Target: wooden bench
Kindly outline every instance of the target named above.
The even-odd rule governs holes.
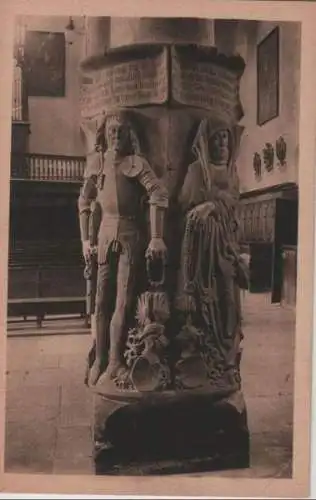
[[[85,297],[44,297],[42,298],[32,298],[10,299],[8,300],[7,309],[7,313],[8,317],[16,317],[21,316],[26,320],[28,316],[35,316],[36,318],[37,326],[40,328],[46,315],[78,314],[82,317],[85,317],[87,322],[86,311],[86,301]]]

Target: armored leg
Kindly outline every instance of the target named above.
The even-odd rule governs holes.
[[[91,325],[91,332],[93,343],[93,345],[95,345],[96,333],[96,314],[95,316],[96,310],[96,296],[97,288],[98,266],[96,258],[96,257],[94,257],[93,261],[91,277],[90,303]]]
[[[97,272],[98,268],[97,264],[96,259],[94,259],[92,268],[91,279],[87,281],[87,314],[90,319],[91,336],[92,338],[91,347],[90,347],[86,362],[86,367],[84,381],[85,385],[88,385],[89,379],[89,374],[92,366],[95,361],[96,355],[96,325],[95,306],[97,283]]]
[[[117,281],[117,292],[115,308],[111,321],[110,328],[110,342],[108,371],[110,376],[115,376],[120,368],[124,367],[123,353],[124,351],[124,343],[126,339],[128,320],[131,314],[135,298],[136,268],[136,259],[131,260],[127,252],[124,252],[120,257],[118,266]]]
[[[95,360],[89,374],[89,385],[95,385],[99,377],[106,367],[108,359],[108,333],[111,316],[110,303],[109,299],[111,292],[111,283],[110,276],[111,270],[109,264],[101,264],[98,269],[95,305],[95,312],[93,320],[95,323]]]

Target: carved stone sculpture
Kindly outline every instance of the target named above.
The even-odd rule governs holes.
[[[90,175],[84,188],[86,194],[80,209],[80,215],[83,221],[89,217],[91,200],[96,200],[101,209],[101,221],[98,237],[98,270],[95,312],[96,320],[96,342],[95,359],[89,375],[89,384],[94,385],[106,368],[107,377],[114,378],[125,369],[123,354],[126,326],[132,313],[133,302],[137,288],[137,275],[141,261],[145,258],[144,247],[146,235],[143,231],[141,208],[141,186],[149,196],[151,227],[151,238],[146,254],[148,259],[165,258],[166,250],[163,240],[163,213],[167,206],[167,193],[144,158],[140,156],[136,139],[133,135],[131,125],[124,114],[118,113],[106,117],[101,126],[106,146],[97,175],[97,183]],[[113,275],[115,274],[116,295],[114,298]],[[89,247],[89,241],[86,237],[87,245]]]
[[[241,317],[239,295],[239,287],[247,288],[247,266],[240,257],[237,236],[236,206],[238,198],[238,182],[234,160],[238,130],[234,127],[229,130],[225,124],[213,124],[211,120],[204,119],[201,123],[194,144],[197,160],[189,166],[179,200],[185,217],[180,271],[176,308],[183,318],[180,334],[176,338],[180,352],[180,359],[176,365],[176,387],[200,387],[207,383],[214,388],[239,388],[240,380],[238,368],[238,351],[241,338]],[[189,341],[191,347],[189,353],[187,345]],[[192,379],[188,373],[192,371]],[[198,372],[201,377],[195,377]]]
[[[95,155],[97,177],[87,176],[79,206],[81,228],[86,227],[91,211],[91,199],[97,202],[102,214],[98,238],[98,269],[95,311],[96,327],[94,362],[90,368],[88,384],[94,394],[94,437],[96,472],[105,473],[120,461],[145,460],[149,457],[212,457],[212,465],[246,467],[249,463],[249,437],[245,404],[242,393],[240,371],[242,331],[239,289],[248,287],[248,267],[240,253],[238,215],[239,187],[236,162],[243,128],[238,125],[242,112],[239,96],[239,83],[244,67],[243,59],[219,54],[215,48],[173,43],[169,31],[167,43],[141,46],[141,42],[127,48],[122,46],[86,60],[84,66],[100,72],[99,82],[91,93],[88,88],[83,92],[84,116],[98,114],[98,103],[103,102],[105,115],[98,129],[96,142],[100,145],[101,155]],[[139,19],[134,35],[142,36],[144,25]],[[161,20],[159,35],[163,36],[164,21]],[[82,229],[82,241],[88,240],[86,231]]]
[[[88,384],[89,371],[95,359],[95,343],[96,335],[95,312],[95,304],[97,277],[97,250],[98,234],[101,218],[101,213],[100,206],[94,198],[89,195],[89,189],[92,182],[96,184],[100,158],[101,154],[99,140],[90,124],[82,124],[82,129],[85,134],[86,144],[86,156],[87,166],[85,172],[85,178],[78,199],[78,208],[80,213],[82,209],[86,209],[86,217],[79,217],[80,229],[82,245],[82,251],[85,263],[84,273],[84,277],[86,281],[86,315],[91,323],[92,345],[88,354],[84,382]]]

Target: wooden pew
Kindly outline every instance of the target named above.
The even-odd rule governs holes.
[[[37,326],[40,328],[46,315],[56,315],[77,314],[82,317],[86,317],[86,297],[43,297],[40,298],[9,299],[7,305],[7,313],[8,317],[22,317],[26,320],[30,316],[35,316],[36,318]]]

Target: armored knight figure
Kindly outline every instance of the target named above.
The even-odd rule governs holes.
[[[87,163],[84,175],[84,181],[79,195],[78,202],[79,212],[84,206],[90,217],[80,217],[80,229],[82,244],[82,250],[85,263],[84,276],[86,280],[86,314],[91,322],[92,344],[91,348],[88,354],[85,376],[85,384],[89,383],[88,380],[89,371],[95,359],[96,328],[95,315],[95,304],[97,276],[97,246],[98,234],[101,217],[101,209],[99,204],[92,194],[96,194],[97,177],[100,167],[100,163],[102,151],[102,142],[97,134],[95,143],[90,151],[88,151],[86,158]],[[86,130],[86,134],[91,133],[91,130]],[[93,191],[93,181],[96,186]],[[86,239],[88,233],[88,240]]]
[[[139,277],[139,270],[144,268],[146,259],[165,259],[167,251],[163,238],[164,226],[164,213],[168,205],[168,193],[151,168],[146,159],[141,155],[138,140],[126,113],[120,112],[106,116],[98,131],[99,137],[103,137],[103,149],[96,184],[91,176],[86,181],[83,190],[85,194],[81,199],[79,210],[82,228],[88,228],[91,201],[96,200],[101,209],[101,221],[98,237],[98,266],[95,310],[96,326],[96,344],[95,360],[89,374],[89,385],[95,385],[101,375],[105,370],[105,377],[114,378],[126,370],[124,363],[124,353],[128,324],[133,315]],[[146,234],[142,204],[144,193],[149,197],[151,238],[146,251]],[[87,230],[82,231],[83,246],[88,249],[90,245]]]
[[[238,224],[236,206],[239,198],[238,179],[236,171],[235,158],[239,140],[238,136],[239,128],[214,119],[204,119],[200,124],[193,146],[196,161],[189,166],[179,198],[180,205],[184,214],[184,222],[181,259],[175,307],[182,318],[182,328],[177,338],[180,355],[176,368],[176,382],[180,387],[195,388],[201,383],[209,383],[215,388],[223,388],[233,386],[238,389],[239,380],[238,361],[242,336],[239,290],[247,287],[247,267],[240,254],[238,244]]]

